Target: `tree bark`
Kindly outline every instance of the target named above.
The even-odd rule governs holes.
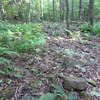
[[[82,0],[80,0],[79,3],[79,19],[82,20]]]
[[[30,0],[29,5],[29,13],[28,18],[28,22],[31,22],[32,16],[31,17],[32,11],[32,0]]]
[[[53,0],[53,19],[55,22],[55,0]]]
[[[63,22],[64,18],[64,0],[60,0],[60,21]]]
[[[50,18],[50,0],[48,0],[48,21]]]
[[[69,7],[68,0],[66,0],[66,24],[68,28],[69,26]]]
[[[21,19],[23,19],[22,10],[21,12],[22,6],[22,4],[23,0],[20,0],[18,11],[18,15],[19,19],[23,20]]]
[[[72,0],[72,21],[74,21],[74,0]]]
[[[44,20],[44,6],[43,2],[44,4],[44,0],[40,0],[40,4],[41,8],[40,6],[41,10],[41,19]]]
[[[90,25],[92,25],[93,27],[94,17],[94,0],[89,0],[89,21]]]
[[[0,0],[0,9],[1,19],[5,21],[6,20],[6,16],[4,8],[2,2],[2,0]]]

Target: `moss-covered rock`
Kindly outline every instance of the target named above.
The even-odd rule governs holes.
[[[87,86],[86,83],[85,79],[72,76],[70,76],[65,78],[64,79],[64,88],[70,90],[72,89],[81,91],[86,89]]]

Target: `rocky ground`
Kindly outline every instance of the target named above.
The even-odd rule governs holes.
[[[69,35],[69,31],[64,29],[64,25],[59,28],[58,29],[57,25],[52,25],[46,24],[44,30],[46,33],[46,41],[44,45],[36,48],[35,52],[31,53],[26,53],[22,54],[18,57],[14,58],[11,59],[13,65],[17,66],[16,69],[18,73],[17,75],[16,73],[17,79],[13,73],[9,73],[9,75],[8,76],[4,76],[0,75],[0,94],[1,100],[3,100],[3,97],[8,100],[32,100],[30,99],[25,99],[26,95],[34,97],[38,97],[48,92],[54,92],[53,84],[59,84],[63,87],[64,91],[68,94],[70,93],[74,95],[76,98],[76,100],[100,100],[100,38],[96,38],[88,39],[87,37],[83,36],[82,35],[81,40],[79,36],[71,36]],[[77,31],[78,29],[73,26],[73,31]],[[67,96],[65,100],[68,100]],[[31,99],[34,100],[36,99]],[[70,99],[73,100],[75,99]]]

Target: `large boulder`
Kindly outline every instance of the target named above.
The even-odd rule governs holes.
[[[80,91],[86,90],[87,85],[85,79],[72,76],[71,76],[64,78],[64,88],[70,90],[72,89]]]

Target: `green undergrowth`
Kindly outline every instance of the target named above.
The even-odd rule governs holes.
[[[36,96],[30,96],[27,94],[26,93],[22,99],[23,100],[30,100],[31,97],[31,100],[76,100],[76,97],[71,93],[66,93],[62,86],[59,84],[52,84],[52,88],[54,88],[54,92],[50,93],[52,92],[48,92],[37,98]]]
[[[18,24],[14,25],[7,23],[0,23],[0,47],[4,47],[9,49],[13,51],[20,52],[24,52],[33,51],[33,49],[37,46],[42,45],[44,42],[44,37],[43,30],[42,32],[43,26],[40,24],[30,24],[32,23],[28,24]]]
[[[82,32],[88,33],[89,36],[93,35],[94,36],[100,36],[100,23],[97,23],[97,22],[93,24],[95,25],[91,26],[90,27],[89,23],[86,22],[79,27]]]
[[[0,22],[0,65],[5,65],[6,63],[6,67],[8,65],[10,65],[10,59],[11,57],[15,57],[20,55],[20,53],[27,53],[25,52],[29,53],[34,52],[36,48],[38,48],[42,45],[43,45],[45,41],[45,37],[43,31],[43,27],[42,25],[38,23],[34,24],[30,23],[26,24],[27,23],[23,24],[12,24],[5,22]]]

